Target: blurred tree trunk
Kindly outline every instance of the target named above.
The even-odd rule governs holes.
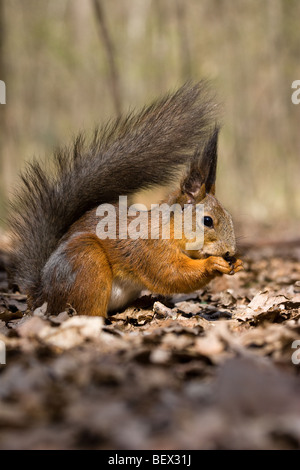
[[[121,94],[120,90],[119,77],[116,64],[115,57],[115,52],[103,9],[103,6],[101,0],[93,0],[94,8],[98,25],[99,35],[103,43],[107,57],[108,64],[110,77],[110,81],[109,82],[114,106],[116,114],[119,116],[122,110],[121,101]]]
[[[271,108],[273,125],[271,138],[273,138],[274,132],[278,141],[278,145],[283,155],[286,151],[290,155],[293,151],[293,146],[289,139],[290,131],[287,125],[290,102],[287,95],[290,91],[290,84],[287,82],[285,73],[286,67],[285,61],[287,56],[284,52],[284,27],[285,21],[282,0],[268,0],[267,5],[268,30],[269,48],[269,57],[270,83],[273,94],[272,106]],[[293,175],[293,161],[287,158],[283,165],[282,158],[279,154],[273,164],[278,165],[282,170],[281,174],[283,187],[286,200],[286,205],[290,208],[291,212],[296,212],[296,200],[294,188],[291,184],[291,175]]]
[[[0,170],[1,177],[0,200],[3,200],[3,198],[6,194],[10,172],[10,168],[11,166],[8,159],[8,155],[5,151],[5,139],[7,128],[7,104],[0,104],[0,164],[1,172]],[[0,80],[4,81],[5,84],[7,84],[7,71],[5,57],[5,27],[4,10],[4,6],[5,0],[0,0]],[[2,215],[3,210],[1,210]]]
[[[191,65],[190,50],[187,31],[186,22],[186,15],[187,3],[183,0],[176,0],[175,5],[178,27],[179,38],[180,46],[180,50],[181,72],[182,80],[185,81],[191,78]]]
[[[5,54],[5,48],[4,44],[5,34],[4,8],[4,0],[0,0],[0,80],[4,81],[6,84],[6,70],[4,54]],[[0,129],[3,130],[3,124],[5,116],[5,106],[1,106],[0,119]],[[3,131],[0,135],[0,139],[2,137],[3,133]]]
[[[156,27],[157,27],[157,34],[155,35],[156,57],[158,66],[157,69],[157,81],[158,89],[160,90],[164,89],[165,85],[166,66],[167,62],[166,57],[166,42],[165,38],[166,34],[166,25],[168,25],[169,18],[168,17],[168,13],[166,10],[166,3],[164,3],[164,0],[153,0],[152,5],[154,10]]]

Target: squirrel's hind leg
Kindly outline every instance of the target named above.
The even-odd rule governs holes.
[[[68,306],[73,307],[78,314],[85,315],[101,316],[105,317],[107,313],[108,303],[110,298],[112,285],[112,272],[105,253],[102,248],[96,235],[88,233],[75,233],[68,239],[62,241],[58,248],[51,256],[43,269],[42,280],[43,300],[48,302],[48,311],[52,313],[58,313],[64,310]]]

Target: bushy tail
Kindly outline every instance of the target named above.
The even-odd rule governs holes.
[[[195,85],[186,84],[173,94],[168,95],[136,114],[132,113],[125,117],[112,122],[95,132],[93,139],[88,144],[82,136],[78,137],[72,147],[61,150],[55,153],[51,172],[46,171],[38,162],[30,163],[22,176],[22,185],[12,206],[10,221],[12,237],[12,276],[20,288],[33,296],[39,286],[41,271],[50,255],[57,246],[60,239],[74,222],[80,218],[86,211],[102,203],[116,201],[119,195],[127,195],[150,185],[161,185],[170,182],[177,167],[188,162],[196,147],[207,138],[216,107],[205,82],[201,82]]]

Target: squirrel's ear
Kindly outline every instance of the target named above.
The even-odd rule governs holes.
[[[215,194],[215,186],[217,162],[217,146],[219,130],[219,126],[215,126],[214,130],[202,151],[198,148],[195,153],[190,164],[187,175],[181,185],[181,190],[190,204],[196,201],[201,201],[207,193]]]
[[[205,177],[205,183],[207,193],[215,194],[215,185],[216,177],[217,161],[218,153],[217,155],[218,137],[220,128],[216,125],[212,134],[204,148],[202,155],[200,166]]]
[[[205,197],[206,191],[205,183],[205,179],[199,167],[200,157],[200,150],[198,147],[190,163],[188,171],[186,176],[181,184],[181,192],[185,195],[186,203],[193,203],[201,200]]]
[[[215,184],[213,184],[209,192],[211,193],[209,194],[215,195]]]

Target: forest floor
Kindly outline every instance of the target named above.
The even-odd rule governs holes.
[[[213,281],[206,289],[187,296],[177,296],[169,299],[146,295],[137,300],[133,306],[112,316],[105,322],[100,318],[78,316],[71,310],[55,316],[46,314],[44,305],[33,312],[27,311],[26,296],[9,292],[3,265],[0,270],[0,339],[6,346],[6,364],[0,365],[0,449],[293,449],[300,449],[300,240],[271,243],[262,241],[242,248],[245,270],[233,276],[223,276]]]

